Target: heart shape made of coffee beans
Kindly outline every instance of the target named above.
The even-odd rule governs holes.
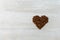
[[[33,22],[40,30],[47,22],[48,24],[48,17],[47,17],[44,15],[40,17],[37,15],[33,17]]]

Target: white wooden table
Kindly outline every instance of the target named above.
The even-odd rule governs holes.
[[[59,0],[55,1],[56,0],[39,0],[41,1],[37,0],[38,1],[34,0],[33,1],[31,0],[30,3],[29,3],[28,2],[30,1],[27,2],[27,3],[28,3],[28,4],[27,5],[26,2],[25,0],[24,4],[21,5],[23,6],[20,5],[19,7],[19,4],[14,5],[16,4],[15,3],[16,1],[19,2],[17,1],[22,2],[22,4],[24,2],[17,0],[19,1],[16,0],[14,1],[15,0],[11,1],[13,0],[8,1],[6,0],[7,1],[3,0],[3,1],[0,0],[1,1],[0,4],[0,40],[60,40],[60,4]],[[49,20],[49,22],[40,30],[36,27],[32,21],[33,16],[36,16],[34,15],[39,15],[40,16],[44,15],[48,16]],[[7,3],[11,3],[12,4],[7,4]],[[19,10],[20,7],[22,10]],[[26,6],[24,7],[23,8],[24,5]],[[22,9],[25,8],[25,10]],[[16,6],[17,5],[17,8]],[[27,6],[29,7],[26,7]]]

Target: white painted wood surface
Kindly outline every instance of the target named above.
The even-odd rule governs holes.
[[[59,0],[55,1],[57,0],[39,0],[41,1],[37,0],[38,1],[35,0],[31,1],[33,0],[26,1],[28,0],[0,0],[0,40],[60,40],[60,1]],[[40,15],[39,16],[45,15],[48,16],[49,20],[49,22],[40,30],[36,27],[32,21],[32,17],[36,15]],[[26,4],[27,1],[28,4]],[[17,2],[18,4],[15,3]],[[23,10],[18,10],[21,9]],[[15,6],[17,5],[17,7]]]

